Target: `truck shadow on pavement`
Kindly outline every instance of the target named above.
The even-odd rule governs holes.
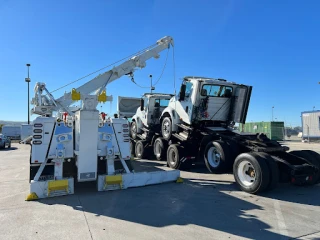
[[[0,151],[11,151],[19,149],[16,147],[11,147],[11,148],[0,149]]]
[[[288,202],[297,203],[315,206],[320,206],[320,183],[316,185],[310,186],[296,186],[289,183],[279,183],[277,187],[270,191],[258,194],[259,196]],[[240,191],[234,180],[232,171],[225,173],[232,175],[232,180],[226,181],[217,180],[188,178],[190,180],[197,183],[204,185],[212,183],[215,186],[219,188],[223,184],[223,188],[228,187],[228,190],[233,191]],[[160,169],[157,167],[165,167],[167,162],[150,161],[146,161],[138,165],[139,170],[151,170],[155,171]],[[204,174],[209,177],[213,174],[209,172],[204,163],[198,163],[193,165],[190,169],[186,170],[186,172]],[[224,174],[219,174],[214,174],[217,176],[222,175]],[[228,186],[224,185],[228,182]]]
[[[277,221],[275,215],[274,209],[265,209],[258,205],[257,196],[240,192],[232,181],[226,181],[190,178],[181,183],[169,183],[130,189],[105,192],[96,192],[95,183],[82,183],[76,184],[74,195],[40,200],[41,203],[51,205],[59,204],[69,206],[76,210],[92,214],[88,220],[90,226],[90,220],[93,217],[106,217],[140,224],[160,228],[167,226],[180,225],[178,226],[194,225],[222,232],[233,238],[235,236],[256,239],[288,239],[290,237],[272,232],[277,229]],[[275,218],[272,226],[266,223],[255,215],[259,211],[266,211],[266,213],[259,213],[259,217],[265,214],[270,218]],[[108,228],[108,219],[100,221],[99,227]],[[217,239],[214,235],[213,231],[208,238]],[[198,229],[191,231],[203,231]],[[195,233],[191,233],[190,237]],[[239,195],[236,197],[232,195]]]

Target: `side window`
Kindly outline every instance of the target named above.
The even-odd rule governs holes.
[[[229,98],[232,96],[232,92],[233,88],[228,86],[214,85],[203,85],[201,92],[202,97],[203,96],[214,97],[225,97]]]
[[[192,88],[192,83],[190,82],[186,82],[186,88],[185,97],[188,98],[191,96]]]
[[[229,99],[232,95],[232,88],[227,86],[225,87],[223,87],[220,94],[221,97],[229,97]]]

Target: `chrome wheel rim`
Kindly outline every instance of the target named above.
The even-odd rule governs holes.
[[[168,137],[170,133],[169,128],[170,130],[170,125],[168,121],[165,120],[162,125],[162,131],[164,136],[167,137]]]
[[[243,185],[247,186],[248,187],[252,186],[256,180],[256,171],[252,164],[249,161],[245,160],[239,164],[238,169],[238,171],[237,169],[239,179]]]
[[[212,146],[208,151],[207,156],[208,161],[211,167],[212,166],[213,168],[217,168],[220,164],[221,158],[221,154],[217,151],[216,147]]]

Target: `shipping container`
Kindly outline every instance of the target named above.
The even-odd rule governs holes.
[[[273,121],[269,122],[249,122],[243,125],[240,125],[240,130],[244,132],[253,133],[264,133],[266,134],[268,138],[279,141],[284,140],[285,131],[284,126],[284,122],[276,121]]]
[[[302,136],[303,139],[307,139],[309,138],[312,140],[320,139],[320,111],[318,110],[316,111],[309,111],[303,112],[301,113],[302,127],[303,131]]]

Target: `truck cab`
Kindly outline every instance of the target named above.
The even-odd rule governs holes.
[[[132,116],[131,131],[131,137],[136,138],[138,133],[140,135],[146,134],[150,131],[156,131],[158,127],[160,130],[160,117],[163,110],[168,107],[170,100],[174,95],[173,94],[155,93],[146,93],[140,98],[130,98],[120,97],[118,100],[118,111],[120,116],[126,116],[128,117]]]
[[[167,108],[163,111],[161,116],[162,130],[162,134],[165,139],[169,140],[172,132],[179,132],[179,126],[192,127],[199,127],[199,125],[205,125],[208,127],[227,127],[235,123],[244,123],[246,118],[249,104],[252,87],[227,81],[223,79],[217,79],[201,77],[185,77],[181,86],[179,94],[176,96],[172,97]]]

